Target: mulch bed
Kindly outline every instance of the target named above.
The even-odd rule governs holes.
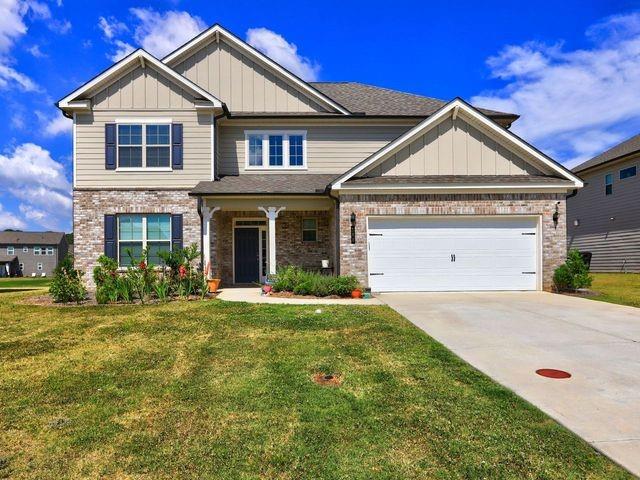
[[[268,294],[268,296],[283,298],[289,298],[312,299],[341,299],[352,298],[350,297],[342,297],[335,295],[320,297],[312,295],[298,295],[292,292],[288,291],[274,292],[273,291]]]
[[[571,296],[583,298],[596,297],[601,295],[601,293],[596,291],[585,289],[579,289],[581,290],[571,292],[569,291],[565,292],[561,292],[561,294],[569,296]]]
[[[120,302],[104,304],[98,304],[94,296],[90,294],[87,299],[79,303],[57,303],[47,294],[44,295],[28,296],[22,299],[20,303],[30,305],[65,308],[73,307],[96,306],[116,306],[143,305],[138,299],[132,302]],[[162,301],[155,299],[150,299],[145,301],[145,305],[150,305],[167,303],[178,300],[193,301],[197,301],[203,299],[198,295],[192,295],[186,298],[180,297],[175,297],[167,301]],[[205,300],[210,300],[217,297],[218,293],[208,294],[205,298]]]

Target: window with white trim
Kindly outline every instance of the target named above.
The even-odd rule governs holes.
[[[19,263],[19,269],[22,273],[24,270],[24,263]]]
[[[613,192],[613,174],[606,174],[605,177],[605,195],[611,195]]]
[[[15,248],[12,246],[7,246],[7,255],[14,255],[15,253]]]
[[[245,159],[245,169],[306,169],[306,131],[245,131],[245,146],[246,150]]]
[[[37,256],[41,255],[41,247],[33,247],[33,254]]]
[[[37,264],[37,269],[38,271],[42,271],[43,269],[43,264],[39,262]]]
[[[304,218],[302,221],[302,238],[303,242],[316,242],[318,238],[317,231],[317,218]]]
[[[171,216],[167,214],[149,214],[147,215],[118,215],[118,258],[120,267],[125,267],[130,265],[129,250],[134,258],[141,258],[143,249],[148,248],[148,262],[158,265],[162,263],[159,253],[162,251],[171,251]]]
[[[119,123],[117,126],[118,168],[171,168],[171,150],[170,135],[171,128],[170,124],[127,124]]]
[[[53,256],[54,254],[54,248],[52,247],[46,247],[46,251],[45,255],[48,256]]]
[[[619,171],[619,177],[621,180],[624,179],[636,176],[637,172],[637,170],[636,166],[630,166]]]
[[[22,250],[24,254],[25,253],[28,253],[28,246],[23,246]]]

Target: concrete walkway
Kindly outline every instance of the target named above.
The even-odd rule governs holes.
[[[640,475],[640,309],[573,297],[534,292],[482,293],[391,293],[378,295],[382,300],[469,363],[538,407],[634,474]],[[539,376],[534,372],[542,367],[566,370],[572,374],[571,379],[555,380]]]
[[[247,288],[229,288],[221,289],[217,297],[219,300],[255,303],[286,304],[309,305],[307,304],[330,305],[382,305],[383,303],[378,298],[364,299],[338,298],[339,299],[319,298],[290,298],[261,295],[261,289],[257,287],[249,287]]]

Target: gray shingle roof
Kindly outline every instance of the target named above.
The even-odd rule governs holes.
[[[5,255],[0,255],[0,263],[9,263],[14,261],[18,258],[17,257],[16,255],[9,255],[3,254]]]
[[[438,99],[355,82],[310,82],[311,85],[343,106],[353,113],[363,113],[369,116],[379,115],[384,116],[428,116],[432,114],[448,102]],[[480,108],[479,110],[490,117],[512,117],[512,121],[517,119],[518,115]]]
[[[58,245],[62,240],[65,234],[62,232],[18,232],[2,231],[0,234],[0,244],[31,245]]]
[[[406,184],[429,184],[440,185],[445,184],[456,185],[475,184],[498,185],[502,184],[519,185],[529,185],[552,184],[573,185],[570,180],[552,176],[530,175],[432,175],[428,176],[385,176],[366,178],[355,178],[347,181],[343,185],[383,185]]]
[[[244,174],[237,176],[226,176],[217,181],[200,181],[190,193],[191,195],[232,194],[323,194],[331,181],[336,178],[336,174],[313,174],[304,173],[300,174]]]
[[[640,152],[640,134],[628,139],[604,152],[581,164],[573,168],[572,171],[576,173],[605,163],[633,153]]]

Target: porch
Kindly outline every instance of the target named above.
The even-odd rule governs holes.
[[[210,276],[222,279],[223,285],[250,284],[264,281],[267,275],[274,273],[280,266],[293,265],[332,274],[336,273],[337,258],[336,241],[336,209],[334,200],[315,185],[311,185],[313,190],[293,186],[296,182],[288,186],[292,191],[259,194],[246,186],[235,185],[232,192],[221,191],[224,183],[243,182],[238,176],[229,181],[206,182],[206,190],[201,184],[192,194],[199,192],[199,206],[202,222],[203,263],[210,266]],[[329,268],[323,268],[323,261],[328,262]],[[293,180],[302,180],[301,176],[295,175]],[[276,181],[275,176],[267,181]]]

